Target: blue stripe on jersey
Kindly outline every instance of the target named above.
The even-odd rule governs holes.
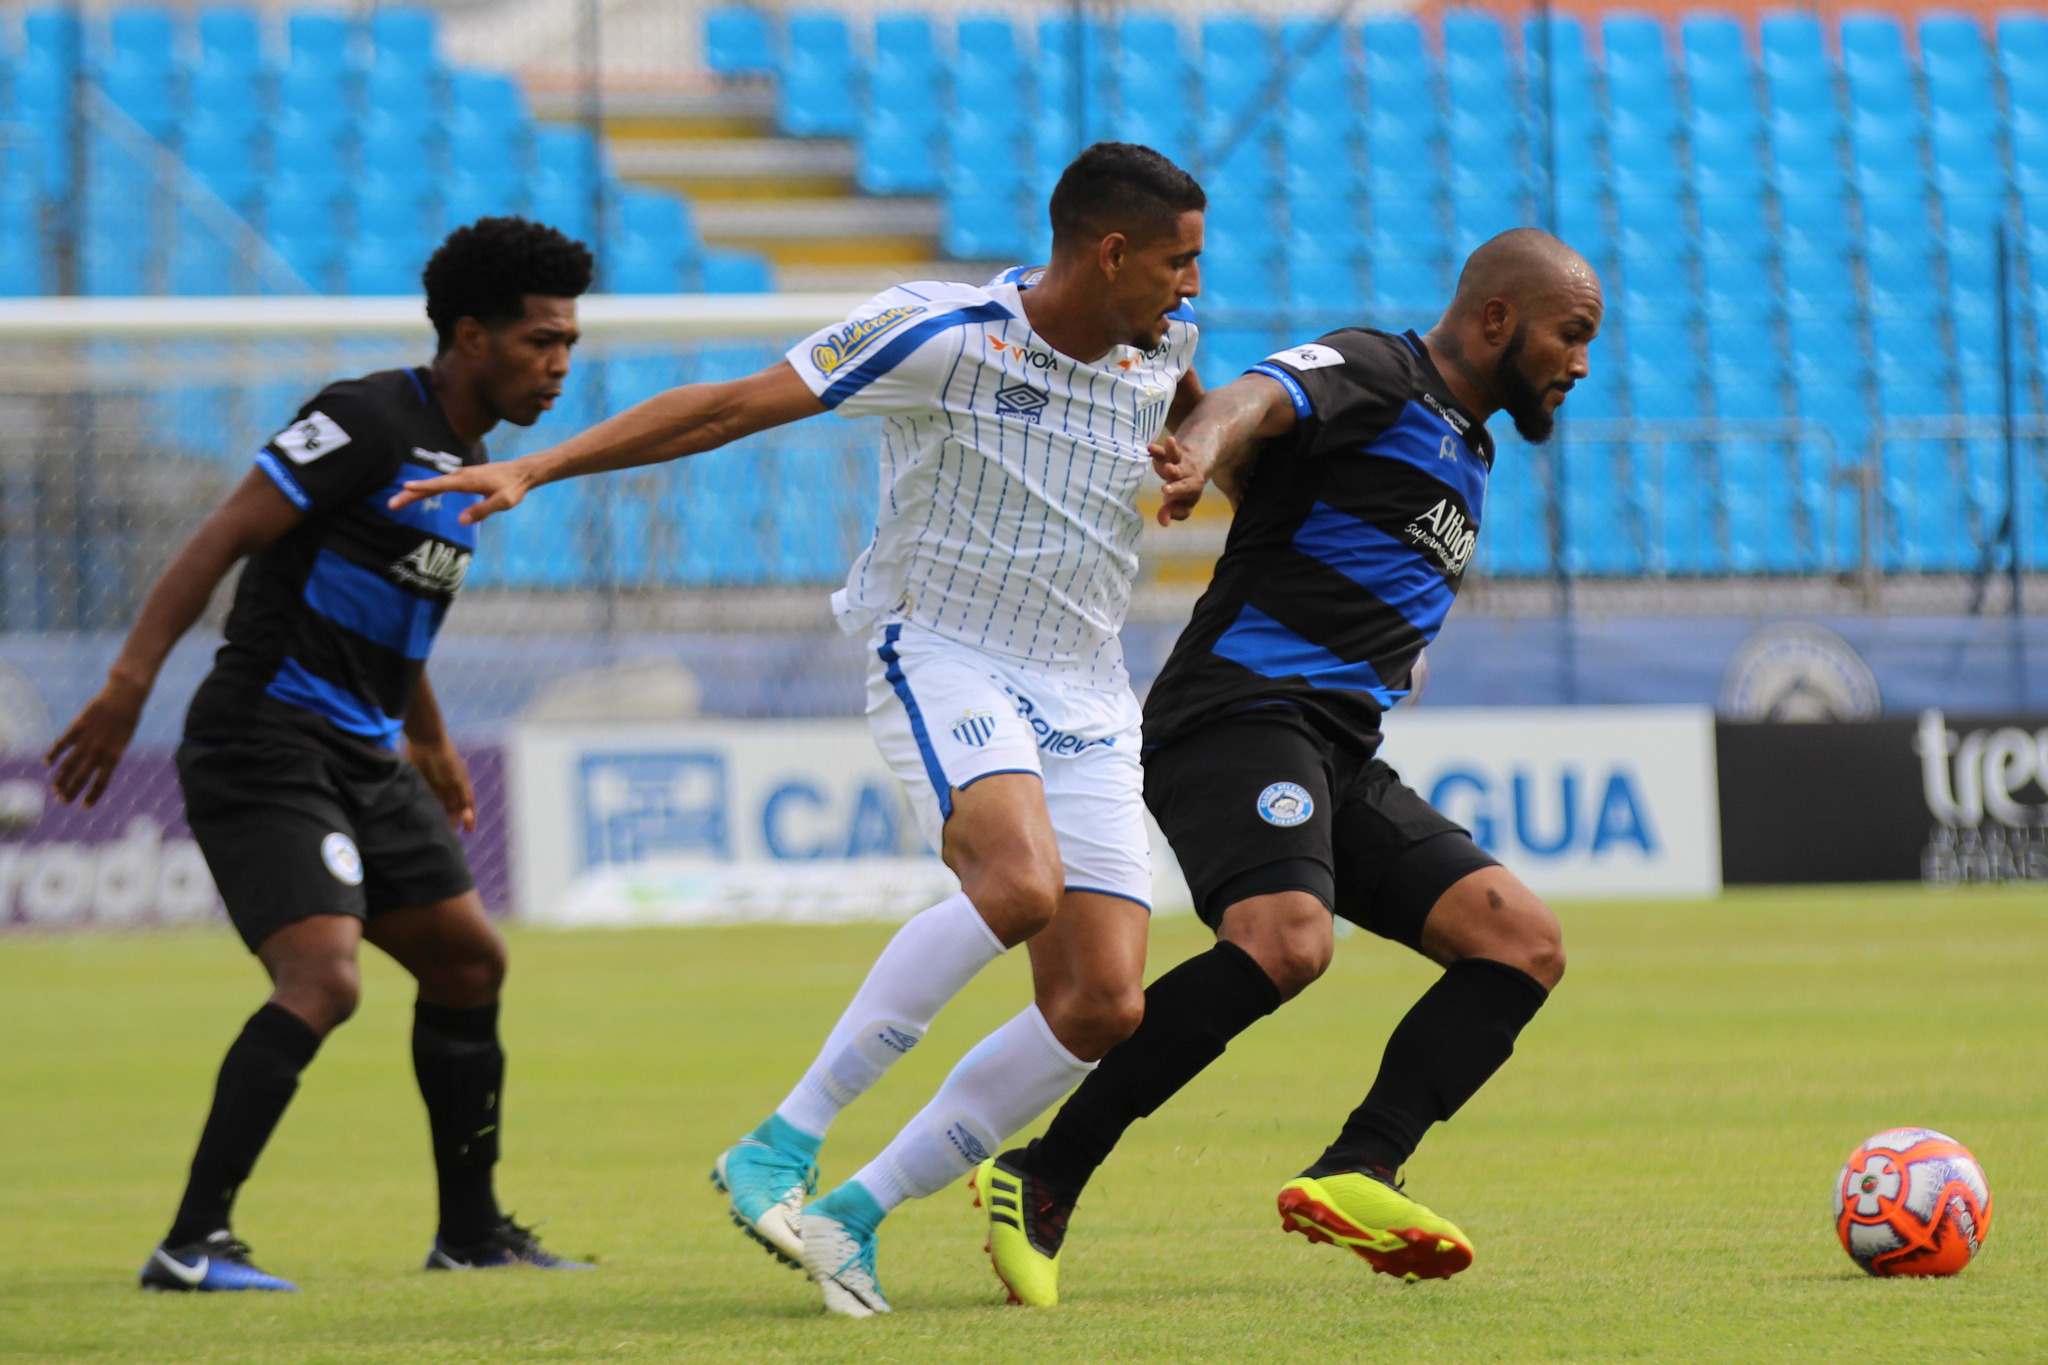
[[[426,659],[445,614],[445,605],[418,597],[371,571],[323,547],[305,583],[302,597],[309,608],[339,626],[410,659]]]
[[[374,511],[391,520],[471,550],[476,547],[477,527],[459,523],[460,512],[482,500],[480,495],[468,493],[441,493],[393,511],[388,504],[407,480],[421,480],[441,477],[441,471],[405,461],[391,483],[365,499]]]
[[[1411,399],[1393,423],[1359,450],[1364,454],[1404,462],[1460,494],[1476,530],[1481,518],[1487,479],[1486,467],[1448,423]]]
[[[921,710],[910,688],[896,647],[902,628],[900,624],[890,624],[885,628],[884,642],[878,649],[878,657],[885,663],[885,677],[890,682],[906,712],[929,780],[933,786],[943,819],[949,819],[953,808],[951,785],[931,743]]]
[[[1212,653],[1237,663],[1264,677],[1279,679],[1298,676],[1315,688],[1360,691],[1370,695],[1383,707],[1390,707],[1408,692],[1389,690],[1369,662],[1348,663],[1328,650],[1314,644],[1251,605],[1245,605],[1234,623],[1213,644]]]
[[[1301,386],[1293,376],[1277,365],[1267,362],[1261,362],[1250,369],[1247,373],[1258,373],[1274,379],[1279,382],[1289,395],[1298,419],[1308,419],[1314,415],[1313,407]]]
[[[430,402],[427,392],[419,376],[418,369],[409,366],[404,371],[413,384],[424,406]]]
[[[257,467],[263,470],[289,501],[302,512],[311,509],[312,499],[286,467],[273,453],[266,449],[260,450],[255,462]]]
[[[321,715],[346,732],[366,737],[387,748],[396,749],[402,722],[385,715],[380,709],[338,686],[312,674],[295,660],[287,657],[266,690],[268,695],[280,701]]]
[[[889,343],[850,373],[830,385],[819,397],[828,409],[835,408],[874,381],[888,373],[938,332],[962,326],[1007,320],[1014,316],[999,303],[991,302],[959,309],[919,322]]]
[[[1337,571],[1393,609],[1431,640],[1443,624],[1455,596],[1449,585],[1425,557],[1399,537],[1317,501],[1292,540],[1296,549]]]

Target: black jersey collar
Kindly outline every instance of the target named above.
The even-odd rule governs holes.
[[[1412,328],[1400,333],[1400,338],[1415,355],[1419,363],[1424,392],[1444,409],[1438,413],[1490,462],[1491,449],[1479,450],[1481,446],[1490,447],[1490,434],[1485,425],[1460,403],[1440,373],[1422,340]]]

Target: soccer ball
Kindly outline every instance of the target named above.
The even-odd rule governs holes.
[[[1927,1128],[1900,1128],[1877,1133],[1852,1152],[1836,1181],[1833,1198],[1836,1229],[1844,1249],[1859,1266],[1874,1276],[1949,1276],[1965,1268],[1981,1246],[1993,1221],[1991,1196],[1981,1168],[1969,1151],[1953,1139]]]

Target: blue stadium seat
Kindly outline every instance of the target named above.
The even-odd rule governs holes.
[[[1037,58],[1038,112],[1042,126],[1050,114],[1059,152],[1058,165],[1051,168],[1052,177],[1086,144],[1113,134],[1112,101],[1106,97],[1114,77],[1111,65],[1114,46],[1111,29],[1101,19],[1087,18],[1077,26],[1072,14],[1055,12],[1039,21]],[[1086,128],[1075,129],[1073,121],[1077,113],[1085,117]],[[1048,193],[1053,181],[1045,180]]]
[[[863,189],[879,194],[930,194],[941,188],[932,109],[946,97],[929,20],[920,15],[892,15],[877,19],[874,29],[875,54],[868,81],[868,105],[858,140],[857,178]]]
[[[584,129],[549,125],[534,133],[534,192],[536,196],[588,198],[604,172],[602,156]]]
[[[1586,50],[1583,28],[1577,19],[1552,17],[1546,27],[1540,19],[1525,20],[1523,45],[1532,106],[1542,107],[1548,57],[1548,99],[1560,116],[1582,115],[1593,116],[1596,112],[1593,97],[1597,84]]]
[[[1886,17],[1854,16],[1843,20],[1839,29],[1844,73],[1852,86],[1852,98],[1857,87],[1910,85],[1912,77],[1911,65],[1906,52],[1903,33],[1897,21]]]
[[[1499,194],[1491,195],[1454,196],[1452,206],[1455,240],[1455,257],[1461,261],[1480,245],[1500,233],[1513,228],[1533,225],[1534,216],[1527,200],[1519,195]]]
[[[1520,130],[1504,131],[1488,118],[1470,113],[1454,103],[1447,127],[1446,145],[1450,157],[1452,193],[1468,197],[1509,196],[1524,192],[1528,179]]]
[[[427,235],[418,232],[387,235],[359,232],[351,238],[344,252],[343,283],[345,292],[355,295],[392,295],[415,294],[421,289],[420,275],[431,249]]]
[[[1269,312],[1275,309],[1278,297],[1277,272],[1270,258],[1251,253],[1223,252],[1206,252],[1201,260],[1202,298],[1206,313]]]
[[[1769,272],[1768,253],[1761,241],[1748,235],[1703,233],[1700,261],[1704,308],[1709,316],[1756,319],[1774,312],[1778,295]]]
[[[1296,323],[1307,331],[1352,323],[1367,304],[1357,255],[1345,245],[1324,242],[1308,243],[1292,241],[1287,260],[1287,293],[1284,299],[1288,306],[1311,321]],[[1281,300],[1276,297],[1269,306],[1276,306]]]
[[[1319,168],[1323,175],[1352,176],[1351,153],[1360,126],[1358,92],[1346,60],[1342,33],[1325,24],[1291,20],[1281,25],[1281,49],[1288,71],[1282,122],[1283,151],[1289,176]]]
[[[1308,245],[1309,250],[1316,243],[1331,245],[1353,252],[1362,249],[1364,242],[1364,226],[1357,201],[1331,190],[1293,194],[1288,201],[1289,236],[1291,241]]]
[[[313,11],[299,11],[291,14],[287,23],[289,54],[283,89],[313,85],[346,85],[352,82],[356,73],[355,33],[350,20],[342,14]]]
[[[200,11],[197,22],[201,67],[220,67],[254,76],[263,68],[264,57],[260,20],[253,9],[237,5],[212,5]]]
[[[858,134],[860,119],[855,65],[846,21],[838,13],[805,10],[791,15],[786,25],[787,49],[780,94],[780,126],[793,136],[848,137]]]
[[[1417,203],[1433,201],[1445,191],[1445,180],[1436,128],[1419,118],[1404,120],[1384,118],[1376,112],[1366,123],[1366,158],[1368,191],[1376,204],[1395,205],[1405,208]]]
[[[502,216],[521,213],[527,208],[523,179],[516,168],[499,163],[467,163],[456,161],[445,181],[442,199],[441,227],[444,232],[486,216]]]
[[[527,152],[527,116],[518,87],[508,78],[474,72],[457,72],[449,81],[449,115],[446,123],[449,167],[483,171],[497,167],[514,174],[521,172]]]
[[[438,19],[434,11],[423,6],[380,4],[370,13],[369,32],[375,51],[375,66],[408,71],[422,78],[431,77],[439,67],[438,44]]]
[[[1774,177],[1781,192],[1824,194],[1838,193],[1845,176],[1842,160],[1841,121],[1835,112],[1807,113],[1781,108],[1773,111],[1769,125]]]
[[[753,294],[773,292],[774,286],[773,270],[767,259],[754,253],[734,250],[704,250],[698,263],[699,281],[704,292],[727,294]]]
[[[1029,107],[1025,68],[1018,49],[1015,29],[1006,17],[979,16],[960,19],[956,29],[954,81],[956,119],[971,110],[984,124],[1010,137],[1024,131]]]
[[[1795,241],[1814,246],[1846,247],[1849,235],[1845,199],[1838,194],[1818,193],[1786,193],[1781,189],[1779,202],[1780,218],[1788,243]]]
[[[1510,85],[1515,73],[1507,51],[1505,34],[1498,20],[1486,12],[1451,10],[1444,15],[1442,23],[1445,80],[1454,108],[1463,96],[1489,93],[1496,97]]]
[[[1373,308],[1380,326],[1425,326],[1434,321],[1449,298],[1449,279],[1446,261],[1440,252],[1422,251],[1411,239],[1377,231],[1370,240],[1369,256]]]
[[[749,5],[722,5],[708,10],[705,19],[705,53],[707,65],[713,72],[726,77],[758,76],[773,73],[775,62],[768,21],[762,11]]]
[[[1847,255],[1841,248],[1830,245],[1811,246],[1794,237],[1786,242],[1781,259],[1785,282],[1787,308],[1792,315],[1839,322],[1853,317],[1858,302],[1855,284]],[[1838,336],[1835,343],[1838,350],[1845,342]]]
[[[594,237],[593,206],[589,192],[559,181],[536,179],[530,191],[527,212],[534,220],[554,227],[571,238],[588,242]]]
[[[1120,23],[1115,69],[1118,131],[1122,139],[1153,147],[1178,163],[1187,165],[1194,132],[1192,121],[1192,75],[1183,52],[1178,26],[1171,17],[1136,11],[1123,16]]]
[[[1279,246],[1280,229],[1275,210],[1275,202],[1269,193],[1249,193],[1243,187],[1211,177],[1206,186],[1210,196],[1205,225],[1206,239],[1211,248],[1226,247],[1270,253]]]
[[[2008,96],[2016,107],[2024,106],[2039,110],[2048,109],[2048,18],[2012,16],[2001,20],[1998,26],[1998,64],[2005,77]]]
[[[258,142],[250,133],[235,127],[217,128],[210,120],[200,119],[188,124],[180,149],[186,165],[201,181],[232,208],[246,216],[252,212],[261,190],[262,172],[257,153]]]
[[[1818,21],[1808,17],[1772,16],[1759,23],[1759,34],[1770,104],[1775,113],[1808,119],[1839,115],[1833,84],[1833,67],[1827,55],[1825,35]]]
[[[1428,111],[1427,123],[1433,127],[1438,120],[1437,109],[1438,95],[1432,75],[1436,64],[1427,55],[1420,26],[1410,19],[1386,19],[1367,22],[1362,29],[1368,107],[1376,117],[1401,116],[1411,111]]]
[[[945,204],[946,215],[942,231],[942,244],[950,256],[967,259],[1021,259],[1030,250],[1020,199],[1014,192],[990,194],[950,193]]]
[[[1240,16],[1209,17],[1203,21],[1200,72],[1203,104],[1207,118],[1205,149],[1212,161],[1217,149],[1216,140],[1234,128],[1244,117],[1258,110],[1278,72],[1272,30],[1252,18]]]
[[[1556,235],[1576,249],[1599,269],[1605,269],[1614,257],[1614,233],[1606,204],[1601,196],[1573,195],[1559,197],[1556,202]]]

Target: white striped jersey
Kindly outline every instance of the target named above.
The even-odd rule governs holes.
[[[878,525],[832,604],[843,628],[853,634],[890,620],[908,622],[1041,671],[1104,687],[1127,684],[1118,634],[1131,598],[1142,518],[1135,504],[1156,438],[1198,342],[1193,312],[1184,305],[1172,315],[1165,339],[1153,352],[1120,345],[1091,365],[1056,352],[1031,330],[1019,297],[1039,273],[1018,267],[981,286],[921,281],[890,288],[861,307],[844,324],[818,332],[789,351],[786,358],[825,404],[845,416],[883,416]]]

